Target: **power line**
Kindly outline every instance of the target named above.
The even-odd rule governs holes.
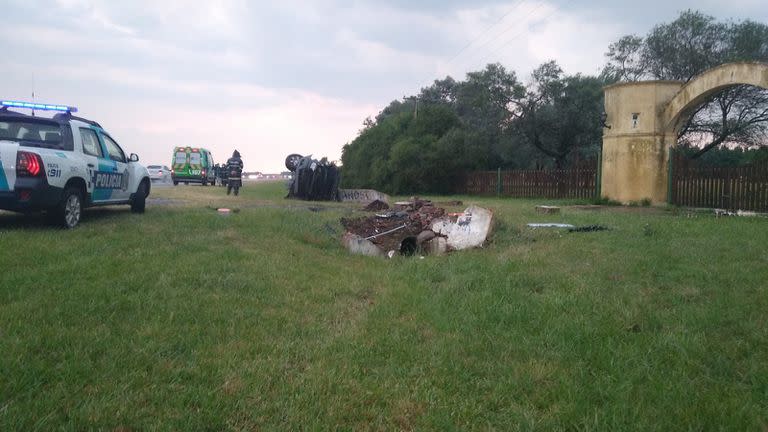
[[[497,48],[487,55],[481,58],[483,62],[496,54],[515,40],[527,32],[527,29],[523,29],[523,30],[497,47]],[[556,6],[548,15],[544,17],[541,21],[545,23],[555,14],[561,10],[563,6],[570,4],[574,0],[568,0],[561,6]],[[535,10],[533,10],[526,19],[532,15]]]
[[[476,48],[477,51],[487,46],[491,43],[497,40],[502,36],[514,28],[514,26],[510,25],[504,31],[482,45]],[[529,12],[522,21],[525,22],[531,16],[539,9],[543,6],[546,0],[540,0],[536,7]]]
[[[508,12],[503,15],[500,19],[493,23],[484,30],[480,35],[473,39],[460,49],[454,56],[449,59],[447,63],[450,64],[454,60],[469,47],[484,36],[494,27],[501,22],[508,16],[518,8],[525,0],[517,0],[517,2],[512,6]]]
[[[486,29],[482,34],[471,41],[455,54],[446,64],[447,66],[460,55],[464,51],[476,41],[483,37],[488,31],[506,18],[526,0],[518,0],[516,4],[499,20]],[[484,60],[494,55],[503,48],[513,41],[528,31],[524,29],[503,43],[488,55],[480,58]],[[522,21],[526,21],[548,1],[546,0],[541,0],[525,17]],[[485,43],[479,48],[481,48],[496,40],[514,27],[510,26],[508,28]],[[552,16],[560,10],[561,6],[555,5],[554,9],[545,17],[541,20],[545,22]],[[570,4],[573,0],[567,0],[564,5]],[[427,85],[432,81],[429,78]]]
[[[473,44],[485,36],[489,31],[495,27],[516,10],[523,3],[528,0],[517,0],[510,8],[506,13],[502,15],[499,19],[488,26],[478,36],[471,40],[465,45],[445,63],[445,66],[448,66],[455,60],[468,48]],[[427,86],[432,82],[432,78],[429,78],[424,81],[427,81]]]

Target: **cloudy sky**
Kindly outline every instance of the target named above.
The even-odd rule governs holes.
[[[82,115],[100,122],[128,152],[137,152],[145,164],[170,162],[173,145],[205,146],[222,162],[236,148],[243,154],[248,171],[280,172],[286,155],[292,152],[339,159],[342,145],[354,139],[365,117],[374,115],[391,100],[415,93],[436,78],[450,74],[458,79],[490,62],[499,62],[525,78],[536,65],[553,58],[569,73],[598,73],[608,44],[627,33],[645,34],[655,23],[672,21],[682,9],[694,8],[718,17],[768,22],[765,0],[647,0],[643,1],[587,0],[353,0],[213,1],[145,0],[2,0],[3,24],[0,28],[0,98],[29,100],[33,87],[38,101],[78,106]]]

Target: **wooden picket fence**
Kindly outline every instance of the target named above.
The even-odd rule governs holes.
[[[494,171],[473,172],[466,175],[463,189],[463,193],[474,195],[499,195],[508,197],[529,198],[579,198],[590,199],[596,197],[598,190],[597,186],[598,178],[598,160],[584,161],[572,168],[565,169]]]
[[[716,167],[708,166],[686,159],[682,154],[674,154],[672,160],[672,178],[670,187],[671,199],[672,204],[690,207],[713,208],[732,210],[745,210],[763,212],[768,212],[768,161],[764,161],[750,165],[734,167]]]

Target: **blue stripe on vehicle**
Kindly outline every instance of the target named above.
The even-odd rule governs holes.
[[[7,179],[5,175],[4,170],[1,163],[0,164],[0,190],[10,190]]]
[[[109,200],[112,196],[113,189],[108,189],[102,188],[96,189],[94,186],[93,197],[93,201],[102,201]],[[114,161],[103,159],[99,159],[98,167],[98,171],[103,172],[113,172],[113,169],[117,167],[117,163]],[[95,178],[92,181],[95,187]]]

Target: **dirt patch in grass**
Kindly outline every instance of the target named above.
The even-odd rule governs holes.
[[[411,431],[415,430],[414,422],[426,412],[426,407],[424,403],[407,400],[399,400],[393,410],[394,419],[393,419],[399,430],[404,431]]]
[[[163,206],[182,205],[186,203],[181,200],[174,199],[162,197],[147,197],[147,205],[152,206]]]

